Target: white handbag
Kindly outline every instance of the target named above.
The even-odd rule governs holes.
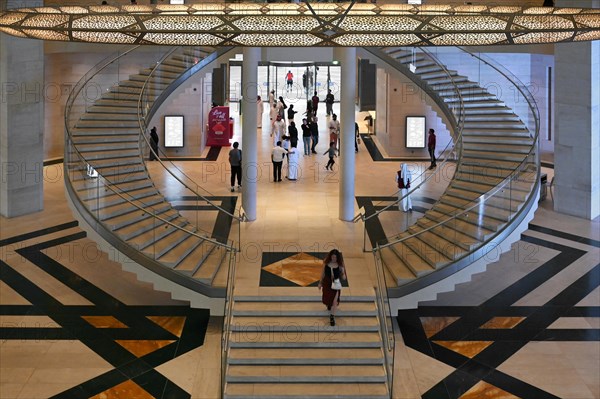
[[[335,279],[332,281],[331,288],[334,290],[340,290],[342,289],[342,285],[340,279],[338,278],[339,279]]]

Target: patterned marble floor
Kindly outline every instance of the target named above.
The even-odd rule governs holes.
[[[45,169],[45,211],[14,219],[0,219],[0,398],[179,398],[218,399],[220,388],[220,345],[221,319],[177,301],[139,281],[102,253],[74,222],[64,197],[60,164]],[[396,398],[600,398],[600,356],[599,221],[588,221],[553,213],[547,201],[538,211],[530,229],[517,244],[486,271],[450,293],[441,294],[436,301],[399,313],[394,381]],[[370,295],[374,277],[372,254],[362,253],[363,233],[362,225],[339,222],[336,172],[323,175],[323,157],[304,157],[301,165],[314,173],[295,183],[274,184],[266,177],[259,182],[258,221],[241,225],[244,239],[238,269],[236,291],[239,295],[314,295],[320,260],[331,247],[341,248],[346,258],[349,283],[344,295]],[[356,206],[380,207],[390,203],[397,162],[376,162],[363,146],[356,156]],[[190,176],[204,182],[212,196],[233,209],[239,206],[238,193],[229,193],[226,151],[222,151],[214,161],[178,161]],[[154,165],[149,165],[159,184],[183,212],[193,212],[196,206],[185,191],[172,186]],[[444,181],[432,183],[415,196],[415,214],[424,212],[445,186]],[[394,209],[379,221],[382,229],[397,228],[411,220]],[[212,222],[206,229],[219,236],[237,234],[231,224]],[[259,156],[266,159],[270,146],[268,134],[260,136]],[[381,233],[372,228],[368,235]]]

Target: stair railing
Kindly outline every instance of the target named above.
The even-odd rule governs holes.
[[[504,222],[494,234],[478,243],[467,251],[457,254],[446,251],[449,262],[445,259],[439,259],[441,263],[445,263],[442,268],[447,269],[446,273],[433,273],[419,281],[413,280],[405,286],[424,284],[430,284],[441,279],[478,259],[496,248],[495,241],[502,240],[511,233],[534,203],[537,198],[540,182],[539,131],[539,112],[534,97],[525,86],[513,74],[490,59],[459,48],[477,60],[481,67],[490,67],[514,86],[527,102],[528,110],[533,121],[533,132],[530,136],[532,143],[531,147],[520,162],[495,186],[471,201],[466,201],[459,210],[450,213],[441,221],[413,233],[402,236],[389,237],[377,243],[375,250],[381,255],[381,250],[388,247],[397,247],[406,241],[424,234],[438,227],[449,227],[443,237],[452,242],[453,237],[447,236],[448,232],[458,233],[456,225],[460,219],[477,220],[480,226],[484,226],[484,219],[488,217]],[[395,294],[402,295],[407,290],[396,290]]]
[[[453,77],[444,64],[439,61],[434,54],[425,48],[419,49],[439,66],[450,80],[450,85],[444,85],[444,90],[453,90],[459,102],[453,106],[448,105],[443,99],[422,80],[407,68],[396,61],[394,58],[372,49],[366,50],[381,58],[413,80],[424,91],[432,98],[445,114],[451,125],[453,131],[452,138],[440,153],[445,155],[442,161],[434,171],[428,173],[427,168],[411,181],[411,188],[406,195],[400,196],[400,188],[389,196],[397,198],[394,202],[384,206],[380,209],[382,202],[375,203],[372,208],[355,216],[353,222],[363,221],[363,251],[372,251],[375,247],[373,242],[367,250],[367,225],[372,218],[377,218],[382,214],[399,205],[404,199],[425,186],[429,181],[435,177],[439,179],[442,172],[452,163],[456,161],[448,155],[455,153],[459,161],[462,153],[462,132],[464,128],[465,111],[463,97]],[[408,227],[410,214],[407,214],[404,223]],[[399,221],[396,216],[395,221]],[[413,48],[407,50],[413,51]]]
[[[216,197],[195,181],[179,167],[173,161],[160,147],[158,153],[152,149],[147,132],[149,123],[162,104],[177,87],[222,55],[228,53],[233,48],[218,48],[202,59],[189,55],[190,47],[175,47],[166,53],[153,67],[143,85],[139,95],[137,111],[139,130],[139,146],[144,165],[147,171],[146,159],[145,154],[152,154],[163,169],[174,179],[173,183],[181,186],[191,194],[197,210],[207,205],[226,215],[233,220],[237,221],[237,241],[239,250],[242,218],[240,214],[242,209],[239,205],[230,211],[218,205],[208,197]],[[189,60],[189,68],[180,75],[158,94],[158,90],[154,89],[154,93],[150,94],[150,83],[155,79],[160,77],[159,68],[165,61],[174,57]],[[195,223],[198,227],[202,222],[199,211],[195,211]],[[227,237],[218,237],[220,241]]]
[[[228,359],[229,343],[233,313],[236,270],[236,258],[235,253],[232,253],[230,258],[228,270],[227,293],[225,298],[224,315],[221,343],[221,393],[223,398],[225,396],[226,380],[226,375]]]
[[[379,257],[377,252],[373,251],[375,263],[376,284],[374,288],[376,299],[376,305],[379,324],[379,328],[383,345],[382,352],[383,350],[389,398],[393,398],[393,381],[395,350],[395,338],[393,324],[393,319],[389,299],[386,279],[383,265]]]
[[[110,55],[85,74],[75,86],[68,99],[65,108],[65,152],[64,165],[66,189],[76,209],[89,225],[103,238],[116,249],[127,257],[157,274],[182,286],[210,297],[224,297],[226,292],[224,287],[214,287],[203,283],[182,272],[170,268],[158,261],[160,256],[155,245],[158,227],[162,226],[184,232],[186,235],[193,236],[204,242],[213,244],[219,259],[236,251],[230,239],[216,240],[210,237],[210,233],[187,229],[160,215],[164,210],[159,203],[152,203],[145,199],[136,199],[118,186],[124,182],[122,175],[118,174],[116,179],[97,171],[93,167],[93,160],[88,160],[78,147],[73,136],[73,130],[93,101],[88,101],[89,93],[104,94],[121,79],[121,75],[126,76],[140,69],[137,61],[131,62],[123,61],[124,57],[133,55],[138,46]],[[106,196],[109,191],[141,214],[152,219],[153,240],[151,244],[138,248],[121,239],[104,220],[111,217],[104,208],[108,204]]]

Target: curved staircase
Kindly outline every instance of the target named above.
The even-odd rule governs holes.
[[[227,260],[233,249],[227,238],[212,238],[185,219],[159,192],[152,181],[144,163],[140,130],[143,123],[138,114],[140,105],[151,108],[158,97],[167,91],[175,81],[193,68],[199,70],[215,58],[215,49],[209,48],[186,47],[171,50],[158,62],[118,82],[90,105],[81,105],[82,93],[91,82],[102,80],[102,74],[113,76],[112,67],[135,50],[131,50],[113,59],[100,64],[77,85],[69,99],[65,115],[66,126],[65,167],[70,197],[90,224],[112,245],[140,264],[151,265],[150,269],[188,288],[209,296],[223,296],[227,273]]]
[[[536,207],[539,176],[539,165],[537,157],[537,107],[532,111],[536,125],[533,131],[502,101],[477,83],[455,71],[449,70],[433,55],[400,48],[383,48],[380,56],[390,64],[405,72],[411,63],[416,69],[411,78],[444,102],[441,106],[462,108],[462,131],[455,136],[458,158],[455,174],[439,200],[413,225],[404,232],[387,237],[386,242],[376,243],[375,251],[384,266],[388,285],[392,287],[390,295],[396,297],[412,292],[441,279],[467,266],[485,254],[486,246],[494,245],[515,228],[515,222]]]

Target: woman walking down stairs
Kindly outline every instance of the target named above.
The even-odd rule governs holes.
[[[229,335],[225,376],[224,398],[230,399],[253,398],[352,398],[377,399],[389,398],[383,348],[374,296],[345,296],[337,315],[335,328],[329,325],[329,313],[323,306],[320,295],[310,296],[244,296],[234,297],[233,314]]]

